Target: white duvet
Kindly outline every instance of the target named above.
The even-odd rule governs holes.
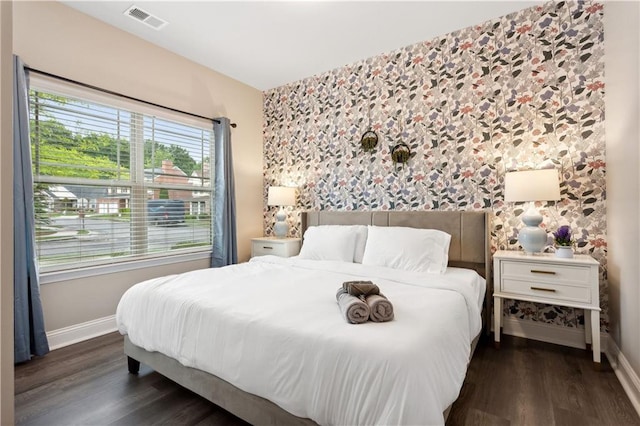
[[[295,415],[311,419],[320,424],[361,424],[410,425],[443,424],[443,411],[457,398],[465,376],[470,354],[470,344],[481,328],[479,303],[484,296],[484,279],[471,270],[448,268],[444,275],[420,274],[356,264],[263,256],[246,263],[223,268],[199,270],[150,280],[134,286],[125,293],[118,306],[116,318],[120,332],[128,335],[132,343],[149,351],[158,351],[177,360],[183,365],[207,371],[250,393],[266,398]],[[395,320],[385,323],[348,324],[342,316],[335,299],[336,290],[345,280],[366,279],[374,281],[394,305]]]

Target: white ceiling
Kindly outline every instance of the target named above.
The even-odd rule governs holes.
[[[235,1],[131,1],[126,2],[114,1],[62,1],[69,6],[189,59],[261,90],[266,90],[321,73],[360,60],[473,25],[542,3],[538,1],[354,1],[348,2],[326,1],[261,1],[257,2]],[[123,14],[133,4],[143,10],[169,22],[165,27],[157,31]]]

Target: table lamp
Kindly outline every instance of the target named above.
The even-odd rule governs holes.
[[[528,210],[523,214],[522,220],[526,226],[519,230],[518,241],[526,253],[541,253],[547,244],[547,232],[538,226],[542,223],[543,217],[535,208],[535,201],[543,201],[560,200],[560,194],[558,173],[556,169],[534,170],[507,172],[505,176],[505,202],[529,202]]]
[[[273,186],[268,188],[268,195],[267,206],[280,206],[280,209],[276,215],[276,222],[274,226],[274,233],[276,237],[283,238],[287,236],[289,227],[286,221],[286,213],[283,206],[295,206],[296,188],[292,187]]]

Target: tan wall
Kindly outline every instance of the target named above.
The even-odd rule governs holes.
[[[606,78],[605,101],[606,115],[607,191],[608,269],[610,300],[610,334],[637,375],[640,375],[640,316],[638,306],[640,302],[640,251],[637,243],[640,238],[640,127],[639,87],[638,82],[640,55],[639,34],[640,4],[635,2],[606,2],[604,11],[605,37],[605,74]]]
[[[239,261],[248,260],[250,253],[250,238],[262,235],[262,92],[192,62],[56,2],[16,2],[14,6],[13,50],[31,67],[159,104],[209,117],[226,116],[239,125],[232,131],[236,188]],[[114,314],[117,301],[124,290],[137,281],[175,271],[208,266],[206,262],[195,262],[178,268],[158,268],[43,285],[42,296],[47,331]]]
[[[12,113],[12,2],[0,1],[0,201],[0,273],[0,424],[5,425],[13,424],[14,417],[13,326],[13,245],[12,194]]]
[[[152,277],[167,275],[209,267],[209,260],[195,261],[159,266],[152,268],[114,273],[101,277],[82,278],[70,280],[60,283],[49,283],[41,286],[41,294],[45,316],[45,324],[47,331],[55,330],[88,321],[93,319],[102,318],[115,314],[115,308],[123,293],[132,285]]]

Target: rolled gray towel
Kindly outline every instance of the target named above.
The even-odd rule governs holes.
[[[351,295],[356,296],[364,296],[375,295],[379,294],[379,287],[375,284],[370,281],[348,281],[343,283],[343,289]]]
[[[370,310],[370,317],[371,321],[376,322],[384,322],[391,321],[394,317],[393,304],[382,294],[373,295],[367,296],[365,300]]]
[[[341,312],[347,322],[353,324],[358,324],[366,322],[369,318],[370,314],[369,306],[361,299],[347,293],[343,288],[339,288],[336,294],[336,298]]]

